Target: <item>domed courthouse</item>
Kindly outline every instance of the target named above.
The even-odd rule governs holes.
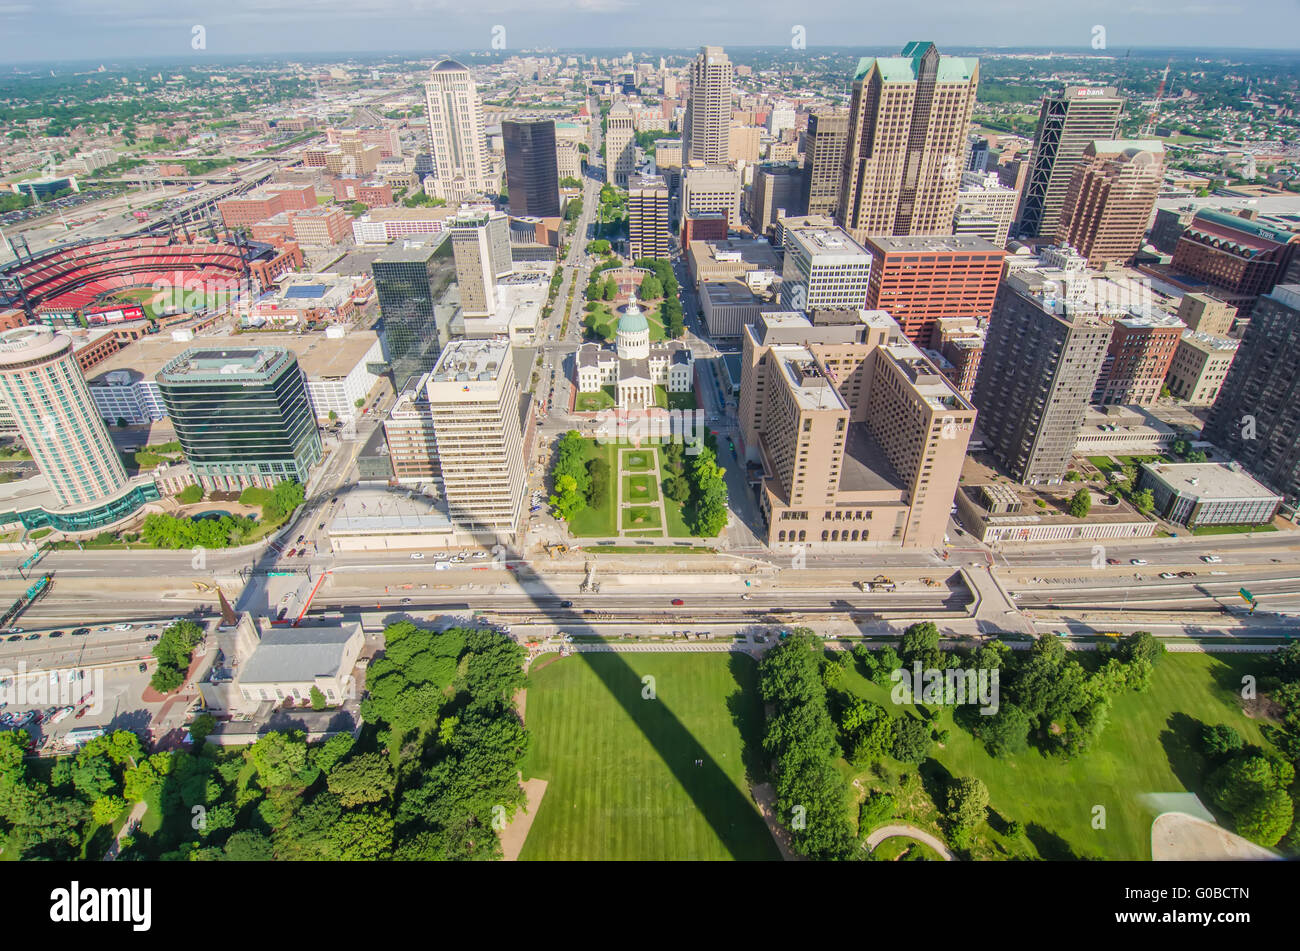
[[[669,393],[688,392],[693,386],[693,354],[681,340],[651,344],[649,323],[639,306],[634,293],[618,321],[614,353],[597,343],[587,343],[580,346],[576,354],[577,389],[579,393],[597,393],[605,386],[614,385],[616,394],[616,404],[619,410],[649,409],[656,406],[655,385],[663,385]]]

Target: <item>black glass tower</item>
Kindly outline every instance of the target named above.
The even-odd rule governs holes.
[[[503,120],[502,125],[510,213],[517,216],[558,217],[561,213],[558,183],[558,164],[554,120]]]

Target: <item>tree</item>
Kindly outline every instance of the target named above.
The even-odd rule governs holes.
[[[980,717],[975,733],[983,741],[990,755],[995,756],[1013,755],[1024,751],[1028,745],[1028,736],[1031,726],[1029,719],[1024,712],[1015,703],[1001,703],[996,713],[986,717]]]
[[[1131,504],[1140,512],[1144,514],[1150,513],[1154,507],[1154,502],[1152,491],[1148,488],[1134,492],[1130,497]]]
[[[334,410],[330,410],[328,416],[329,422],[336,422],[338,419],[338,413]]]
[[[894,734],[892,720],[882,706],[856,697],[845,710],[840,723],[841,732],[844,737],[849,761],[860,768],[880,760],[892,750]]]
[[[1087,488],[1080,488],[1071,498],[1069,505],[1069,514],[1076,519],[1081,519],[1086,517],[1090,511],[1092,502],[1091,494]]]
[[[227,841],[223,850],[225,859],[232,861],[257,862],[271,861],[274,857],[271,840],[259,832],[251,830],[242,830],[233,833]]]
[[[649,275],[643,279],[639,289],[639,296],[645,300],[656,300],[664,297],[664,290],[662,284],[656,276]]]
[[[576,514],[586,508],[587,503],[583,495],[579,492],[576,480],[570,475],[562,475],[556,481],[556,492],[550,496],[549,501],[559,518],[568,521]]]
[[[383,801],[394,793],[396,778],[386,757],[378,753],[365,753],[336,765],[327,776],[328,789],[337,796],[341,804],[346,807]]]
[[[586,498],[589,504],[597,505],[604,499],[609,488],[610,468],[608,463],[604,457],[594,457],[585,464],[589,477]]]
[[[930,729],[922,720],[906,716],[900,716],[893,721],[894,734],[892,752],[894,758],[904,763],[918,764],[924,760],[928,754],[931,742]]]
[[[938,667],[939,646],[939,632],[936,624],[927,621],[914,623],[906,629],[901,640],[900,649],[904,662],[909,665],[919,660],[924,667]]]
[[[602,299],[607,301],[612,300],[618,295],[618,288],[614,279],[611,277],[604,282],[601,294]]]
[[[977,778],[965,777],[956,780],[950,784],[947,794],[947,808],[945,813],[954,843],[961,847],[967,847],[978,825],[985,820],[989,803],[989,793],[985,784]]]
[[[609,253],[611,249],[610,241],[604,239],[597,239],[587,243],[585,250],[588,254],[597,255],[605,255]]]
[[[326,697],[317,686],[313,685],[310,689],[309,694],[312,709],[315,711],[323,711],[326,706]]]
[[[1220,758],[1239,751],[1243,748],[1244,742],[1240,734],[1233,727],[1223,724],[1218,725],[1205,725],[1202,730],[1201,741],[1203,750],[1209,757]]]

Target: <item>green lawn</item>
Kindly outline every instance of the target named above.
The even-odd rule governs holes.
[[[1196,527],[1191,533],[1195,536],[1205,536],[1235,534],[1248,534],[1262,532],[1273,532],[1278,530],[1276,526],[1271,524],[1255,525],[1208,525]]]
[[[661,519],[658,508],[651,506],[637,506],[623,509],[621,517],[623,529],[644,530],[660,527]]]
[[[1193,792],[1209,807],[1201,788],[1202,762],[1198,749],[1199,725],[1226,723],[1236,728],[1247,742],[1266,746],[1258,722],[1243,715],[1237,699],[1242,676],[1262,668],[1260,656],[1187,653],[1166,655],[1158,665],[1151,688],[1145,693],[1124,692],[1115,699],[1106,730],[1094,751],[1073,761],[1045,756],[1033,749],[1006,759],[993,759],[969,733],[952,723],[951,708],[941,714],[936,726],[951,730],[946,749],[935,748],[920,772],[979,777],[989,787],[991,808],[1002,820],[1022,822],[1031,845],[1042,858],[1088,857],[1145,861],[1150,859],[1150,826],[1162,808],[1144,798],[1148,795]],[[901,709],[890,702],[888,691],[864,680],[853,665],[844,677],[843,688],[875,701],[897,716]],[[1106,807],[1106,828],[1092,828],[1094,806]],[[916,772],[914,768],[887,761],[894,771]],[[1084,664],[1095,663],[1095,655],[1076,655]],[[855,771],[842,763],[847,775]]]
[[[623,469],[632,472],[646,472],[654,468],[654,448],[645,448],[647,449],[625,450],[622,454],[620,462]]]
[[[602,386],[600,391],[592,393],[578,393],[575,402],[575,412],[596,412],[616,406],[615,386],[611,385]]]
[[[662,408],[673,410],[689,410],[698,408],[694,389],[679,393],[670,393],[663,385],[655,385],[655,392],[656,405]]]
[[[569,532],[576,537],[591,536],[612,536],[617,534],[616,494],[612,478],[606,489],[605,498],[594,505],[589,504],[581,511],[575,514],[569,524]],[[585,440],[586,448],[585,461],[602,456],[609,465],[611,473],[615,472],[617,448],[614,444],[600,445],[593,439]]]
[[[628,502],[655,502],[658,498],[658,487],[654,478],[648,475],[629,475],[623,477],[623,501]]]
[[[547,663],[530,675],[526,718],[531,740],[524,776],[544,778],[549,784],[520,857],[526,860],[659,860],[778,859],[778,852],[748,792],[747,771],[756,770],[763,727],[755,661],[742,654],[583,654]],[[657,699],[643,699],[646,675],[653,676]]]

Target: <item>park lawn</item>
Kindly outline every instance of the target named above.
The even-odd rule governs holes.
[[[1146,795],[1195,792],[1207,808],[1211,806],[1202,789],[1203,761],[1198,751],[1200,724],[1230,724],[1250,743],[1268,748],[1257,722],[1243,715],[1237,701],[1242,675],[1259,671],[1263,664],[1259,655],[1220,655],[1181,653],[1163,656],[1156,669],[1151,688],[1145,693],[1125,692],[1115,698],[1104,734],[1093,751],[1073,761],[1045,756],[1033,748],[1010,758],[994,759],[966,730],[953,724],[950,707],[940,715],[935,726],[951,731],[945,748],[932,747],[931,758],[919,769],[980,778],[989,788],[991,810],[1005,820],[1022,822],[1028,839],[1042,859],[1093,858],[1147,861],[1151,859],[1150,832],[1155,815],[1177,806],[1157,805],[1143,800]],[[853,664],[844,676],[843,688],[881,704],[894,715],[899,708],[890,702],[887,690],[865,680]],[[1097,804],[1106,807],[1106,829],[1092,829],[1093,815]],[[1001,840],[984,823],[982,834],[995,842]],[[1095,655],[1075,655],[1087,667]],[[916,770],[889,761],[895,769]]]
[[[520,857],[525,860],[777,860],[778,852],[749,793],[747,771],[759,769],[762,722],[756,663],[744,654],[583,654],[547,662],[531,673],[527,701],[527,727],[532,737],[523,775],[548,780],[548,787]],[[657,700],[643,699],[646,675],[654,677]]]
[[[666,527],[667,533],[670,537],[687,538],[694,537],[689,528],[687,520],[691,515],[686,511],[690,504],[689,502],[684,505],[664,496],[663,504],[666,520]]]
[[[656,451],[652,446],[638,449],[624,449],[621,456],[620,464],[623,469],[629,472],[647,472],[654,468],[655,462],[654,454]]]
[[[602,386],[600,391],[589,393],[578,393],[575,402],[575,412],[598,412],[605,409],[613,408],[616,404],[615,387],[611,385]]]
[[[893,836],[882,841],[875,849],[872,854],[877,861],[915,860],[928,861],[943,861],[942,857],[930,847],[924,843],[906,836]]]
[[[660,527],[661,520],[658,508],[653,506],[638,506],[623,509],[621,516],[622,529],[643,530]]]
[[[667,392],[666,386],[655,384],[655,398],[657,406],[671,410],[692,410],[697,408],[696,396],[693,389],[684,392],[676,393]]]
[[[611,478],[606,488],[605,497],[596,504],[589,504],[573,516],[569,523],[569,532],[576,537],[612,536],[617,534],[617,503],[615,485]],[[600,445],[593,439],[584,440],[586,450],[583,462],[599,457],[604,458],[609,465],[611,473],[617,472],[616,465],[617,448],[614,444]]]
[[[1205,536],[1235,534],[1251,534],[1257,532],[1273,532],[1278,530],[1274,524],[1254,525],[1209,525],[1196,527],[1191,533],[1195,536]]]
[[[640,475],[628,475],[623,477],[623,498],[624,502],[652,503],[658,500],[659,493],[656,481],[653,477],[647,474]]]

